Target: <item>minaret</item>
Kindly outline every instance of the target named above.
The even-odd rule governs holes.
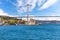
[[[27,23],[29,26],[29,17],[30,7],[33,5],[28,4],[26,5],[27,9]]]

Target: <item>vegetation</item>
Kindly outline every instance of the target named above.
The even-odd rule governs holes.
[[[2,20],[3,22],[4,20],[4,24],[14,25],[19,24],[25,24],[26,21],[21,19],[17,19],[16,17],[12,17],[4,16],[0,16],[0,17]]]

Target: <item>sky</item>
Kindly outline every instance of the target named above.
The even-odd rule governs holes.
[[[25,5],[30,4],[29,9],[30,9],[29,12],[30,10],[29,14],[31,15],[38,16],[60,16],[60,0],[0,0],[0,15],[10,15],[17,16],[28,15],[25,13],[27,13],[26,9],[27,11],[27,6]]]

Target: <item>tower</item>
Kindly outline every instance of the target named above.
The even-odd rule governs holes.
[[[33,5],[27,4],[24,6],[27,7],[27,23],[29,26],[29,20],[30,14],[29,16],[30,11],[30,7]]]

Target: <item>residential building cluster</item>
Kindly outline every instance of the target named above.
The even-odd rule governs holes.
[[[18,17],[14,17],[4,16],[0,16],[0,25],[17,25],[26,24],[28,22],[26,20],[18,19],[16,18]],[[34,19],[30,19],[29,24],[29,25],[33,25],[36,24]]]

